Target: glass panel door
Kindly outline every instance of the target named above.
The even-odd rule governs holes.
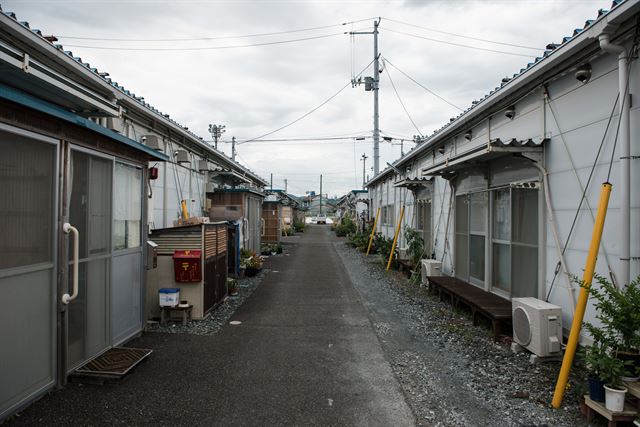
[[[510,243],[511,237],[510,188],[493,191],[493,208],[492,231],[492,285],[494,289],[509,294],[511,290],[511,247]]]
[[[469,223],[468,200],[468,195],[462,195],[460,196],[456,196],[455,207],[455,276],[462,280],[468,280],[469,241],[468,240]]]
[[[487,215],[488,197],[487,192],[474,193],[469,195],[469,281],[478,285],[483,285],[485,278],[485,242],[487,223]]]
[[[112,201],[112,184],[113,160],[96,156],[83,151],[72,149],[70,163],[71,178],[68,184],[69,202],[69,222],[78,229],[80,238],[79,251],[79,291],[77,299],[71,302],[68,307],[68,369],[71,370],[107,349],[110,343],[109,286],[110,282]],[[73,268],[72,251],[72,240],[69,240],[69,272]],[[69,288],[72,284],[70,279]]]

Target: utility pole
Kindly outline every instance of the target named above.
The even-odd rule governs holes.
[[[379,172],[379,135],[380,137],[379,128],[379,103],[378,99],[379,87],[379,64],[378,41],[378,27],[380,22],[380,18],[374,22],[374,80],[373,84],[374,100],[374,127],[373,132],[374,146],[373,150],[374,150],[373,158],[374,162],[374,173],[376,176]]]
[[[365,77],[365,91],[373,91],[374,96],[373,133],[373,137],[374,145],[373,149],[374,171],[374,175],[379,174],[379,145],[380,141],[379,118],[379,62],[378,41],[378,29],[381,19],[379,17],[374,23],[374,28],[373,32],[350,32],[351,35],[364,34],[372,34],[374,37],[374,53],[373,64],[374,68],[373,77]],[[361,78],[357,79],[353,78],[352,81],[352,87],[363,83]]]
[[[322,173],[320,176],[320,208],[319,213],[322,214],[322,181]]]
[[[211,134],[214,140],[214,148],[218,150],[218,142],[222,135],[225,131],[226,126],[224,125],[220,125],[210,124],[209,127],[209,131]]]
[[[273,173],[271,173],[270,176],[270,190],[273,190]]]
[[[362,186],[363,190],[365,187],[365,183],[366,183],[365,179],[366,167],[366,160],[368,157],[363,152],[363,155],[361,157],[361,161],[363,161],[363,171],[362,180],[363,178]]]
[[[288,191],[288,181],[285,177],[284,181],[285,187],[285,193],[289,192]]]
[[[232,160],[235,161],[236,157],[236,140],[235,136],[233,137],[232,138]]]

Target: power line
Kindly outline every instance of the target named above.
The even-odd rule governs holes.
[[[194,47],[172,48],[143,48],[121,47],[93,46],[84,45],[66,44],[63,46],[68,47],[104,50],[135,51],[192,51],[215,50],[254,47],[276,45],[327,38],[347,34],[347,32],[342,32],[336,33],[295,39],[259,43],[240,45],[217,46],[207,47]]]
[[[410,114],[407,109],[396,88],[389,71],[388,72],[388,67],[385,66],[384,69],[389,80],[395,93],[397,98],[401,105],[404,111],[414,127],[417,131],[420,136],[422,136],[423,135]],[[383,58],[383,64],[385,63]]]
[[[531,58],[535,58],[535,55],[532,55],[517,53],[485,48],[458,43],[446,41],[444,40],[436,39],[396,30],[393,30],[385,27],[384,29],[390,32],[421,39],[444,44],[478,50],[483,51],[503,54]]]
[[[72,36],[57,36],[58,38],[80,40],[105,41],[134,42],[172,42],[195,41],[223,40],[230,39],[236,39],[269,36],[305,32],[342,26],[367,21],[375,18],[367,18],[358,20],[350,21],[338,24],[327,25],[300,29],[288,30],[266,33],[261,33],[242,35],[212,36],[187,38],[155,38],[146,39],[124,38],[106,38],[94,37]]]
[[[400,24],[408,26],[422,29],[447,35],[473,40],[489,43],[520,48],[534,50],[539,51],[543,51],[544,49],[537,47],[528,46],[496,41],[492,40],[469,36],[467,36],[455,33],[439,30],[432,28],[421,26],[385,17],[386,20]]]
[[[268,136],[280,131],[302,120],[316,111],[331,101],[349,86],[351,85],[351,81],[349,81],[341,88],[339,90],[313,109],[294,120],[272,131],[266,133],[260,136],[247,140],[236,143],[238,144],[242,144],[250,142],[261,139]],[[367,66],[358,73],[358,76],[368,69],[374,61],[371,61]]]
[[[433,91],[423,85],[403,71],[396,66],[390,61],[385,57],[385,62],[392,66],[406,77],[422,88],[429,93],[443,101],[453,107],[461,111],[464,110]]]

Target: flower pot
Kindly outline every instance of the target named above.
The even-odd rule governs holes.
[[[627,390],[626,388],[618,389],[609,387],[605,385],[604,387],[605,391],[605,407],[609,410],[613,412],[623,412],[624,408],[625,397]]]
[[[592,401],[603,402],[605,401],[605,397],[604,382],[596,378],[589,377],[588,380],[589,392],[589,396]]]

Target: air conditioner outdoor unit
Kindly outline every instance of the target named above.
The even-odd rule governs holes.
[[[197,165],[198,163],[198,170],[201,172],[208,171],[210,170],[209,163],[207,160],[198,160]]]
[[[532,297],[512,298],[513,330],[513,338],[516,343],[540,357],[557,356],[561,354],[562,348],[562,312],[560,307]]]
[[[442,271],[442,263],[436,260],[432,259],[423,259],[421,262],[421,279],[422,285],[427,285],[427,277],[432,276],[441,276],[442,274],[441,269]]]
[[[145,145],[152,149],[159,151],[163,151],[164,147],[162,141],[157,135],[153,135],[149,134],[150,135],[144,135],[143,138]]]

